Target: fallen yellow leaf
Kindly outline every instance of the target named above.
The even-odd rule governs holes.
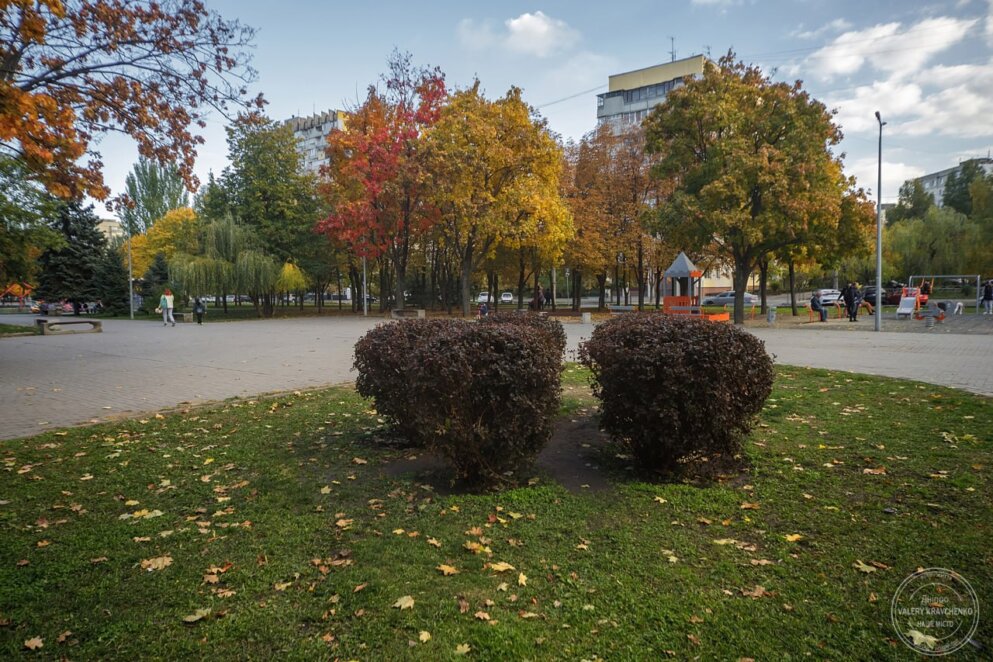
[[[431,639],[431,633],[427,631],[420,631],[419,635],[419,639],[421,643],[425,643]]]
[[[458,569],[450,565],[445,564],[441,564],[435,568],[440,571],[444,576],[448,576],[460,573]]]
[[[521,586],[526,586],[527,584],[527,576],[522,572],[520,572],[518,578],[518,584]]]
[[[791,542],[797,542],[803,538],[803,534],[788,534],[784,536],[786,541]]]
[[[489,564],[490,569],[497,573],[504,572],[511,570],[515,570],[514,566],[508,563],[500,561],[502,562],[493,563]]]
[[[408,609],[412,609],[416,601],[411,596],[407,595],[399,598],[392,606],[401,610]]]
[[[209,608],[202,608],[196,610],[194,614],[188,615],[183,617],[183,622],[188,624],[192,624],[202,620],[211,614],[212,610]]]
[[[24,641],[24,647],[32,651],[40,649],[44,646],[42,637],[34,637]]]
[[[150,571],[162,570],[171,565],[173,560],[171,556],[161,556],[140,561],[142,569]]]

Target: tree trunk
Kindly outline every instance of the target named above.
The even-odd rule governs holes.
[[[767,311],[767,284],[769,264],[769,259],[766,257],[759,261],[760,283],[760,314],[765,315]]]
[[[523,300],[526,287],[525,258],[523,249],[519,251],[519,262],[518,285],[517,287],[518,291],[518,310],[523,309]]]
[[[615,266],[614,283],[613,282],[615,293],[614,298],[617,306],[621,306],[621,293],[620,270],[619,265]]]
[[[606,279],[607,275],[605,270],[596,276],[599,288],[598,310],[603,311],[606,306]]]
[[[550,287],[551,299],[550,303],[552,312],[556,310],[556,299],[557,295],[556,290],[556,272],[554,268],[550,272]]]
[[[663,272],[660,267],[656,267],[655,274],[655,309],[658,310],[661,306]]]
[[[735,325],[743,325],[744,321],[744,294],[747,286],[748,278],[751,272],[751,266],[746,258],[735,256],[734,259],[735,264],[733,275],[733,282],[735,294],[733,318]]]
[[[638,263],[637,272],[638,294],[638,310],[642,311],[644,308],[645,282],[644,261],[642,241],[639,238],[638,251]]]
[[[795,317],[798,316],[798,311],[796,302],[795,279],[795,266],[792,257],[788,262],[789,278],[790,298],[792,315]]]

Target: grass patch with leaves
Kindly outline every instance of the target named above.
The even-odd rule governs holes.
[[[604,658],[907,659],[910,655],[890,627],[890,599],[901,580],[919,567],[945,566],[964,574],[980,596],[993,595],[993,487],[990,483],[993,401],[946,389],[846,373],[779,368],[774,392],[747,442],[748,473],[711,484],[649,484],[626,479],[621,453],[608,452],[617,476],[608,491],[571,493],[542,475],[517,489],[491,494],[442,494],[413,477],[384,470],[414,452],[377,443],[382,421],[352,390],[340,388],[223,404],[216,408],[55,432],[0,445],[0,657],[14,658],[40,643],[42,653],[81,659],[404,659],[555,659]],[[564,374],[563,411],[576,419],[591,407],[583,369],[570,364]],[[981,659],[993,645],[992,621],[984,616],[976,637],[986,650],[964,649],[956,659]]]

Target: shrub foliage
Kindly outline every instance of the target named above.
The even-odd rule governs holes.
[[[600,427],[626,446],[635,457],[641,470],[669,475],[698,460],[730,459],[740,451],[742,442],[771,391],[773,379],[772,361],[760,340],[742,330],[729,325],[688,318],[649,314],[629,314],[598,325],[587,342],[580,346],[580,361],[591,370],[594,394],[601,402]]]
[[[506,475],[532,459],[550,438],[560,391],[559,380],[564,339],[554,335],[553,327],[538,323],[507,319],[482,324],[445,320],[404,320],[379,326],[364,336],[356,345],[357,388],[362,395],[374,398],[377,410],[390,418],[396,429],[413,443],[436,451],[455,469],[456,477],[477,484],[498,484]]]

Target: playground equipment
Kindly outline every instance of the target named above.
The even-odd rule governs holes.
[[[729,321],[730,317],[727,312],[717,313],[704,313],[701,306],[702,294],[702,282],[703,272],[696,267],[684,252],[680,252],[674,261],[664,273],[663,294],[663,312],[667,314],[680,315],[690,315],[712,321]]]
[[[24,308],[26,304],[26,300],[30,295],[33,290],[32,286],[25,283],[14,282],[7,286],[4,290],[0,291],[0,299],[9,295],[17,298],[18,302],[19,308]]]
[[[933,275],[911,275],[908,280],[908,286],[904,288],[897,314],[898,320],[902,316],[909,318],[912,314],[917,319],[927,318],[919,313],[921,307],[927,305],[933,296],[934,284],[936,280],[954,280],[958,285],[963,281],[970,281],[974,279],[977,293],[981,291],[981,275],[977,274],[959,275]],[[944,318],[944,309],[939,313],[935,313],[934,317],[940,321]],[[977,316],[980,311],[980,305],[978,295],[975,304]],[[905,299],[913,296],[913,306],[911,309],[909,302],[905,304]],[[919,285],[915,287],[915,279]]]

